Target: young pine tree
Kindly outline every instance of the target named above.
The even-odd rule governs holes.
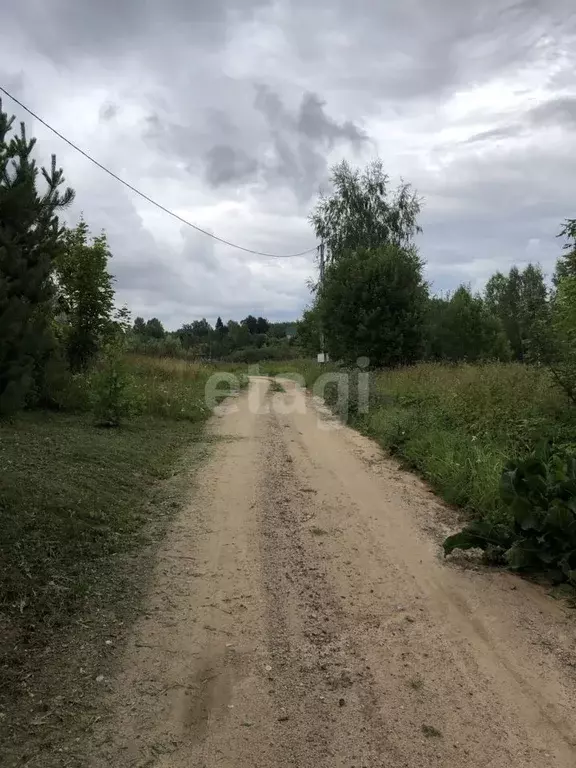
[[[4,112],[0,100],[0,414],[10,413],[23,406],[33,386],[35,373],[44,363],[53,341],[50,325],[53,307],[54,287],[52,276],[53,265],[59,250],[62,232],[57,213],[71,203],[75,194],[69,187],[62,193],[60,189],[64,182],[62,169],[57,169],[54,154],[50,170],[40,169],[46,188],[42,193],[37,188],[39,170],[32,155],[36,139],[27,140],[23,122],[18,135],[10,136],[15,118]]]

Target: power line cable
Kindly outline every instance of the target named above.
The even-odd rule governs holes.
[[[190,222],[157,202],[136,188],[103,165],[41,118],[0,85],[0,91],[7,96],[24,110],[66,143],[106,173],[145,200],[182,223],[211,238],[230,247],[255,255],[272,258],[295,258],[303,256],[317,250],[318,245],[301,252],[292,254],[275,254],[259,251],[241,246],[218,236]]]

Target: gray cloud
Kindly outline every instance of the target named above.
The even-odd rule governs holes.
[[[349,120],[340,123],[325,112],[326,104],[316,93],[306,92],[296,112],[291,112],[284,104],[280,96],[266,85],[258,84],[254,105],[265,117],[269,132],[269,147],[272,151],[272,158],[267,161],[260,160],[260,169],[269,186],[290,183],[299,200],[308,200],[318,192],[319,185],[326,181],[328,168],[326,159],[329,152],[339,142],[344,142],[352,149],[361,148],[369,140],[365,132]]]
[[[258,84],[254,106],[265,118],[268,134],[264,143],[260,142],[260,151],[268,157],[253,160],[267,186],[289,184],[300,200],[308,200],[318,191],[318,187],[327,177],[327,154],[338,142],[344,142],[353,149],[363,146],[369,140],[365,132],[348,119],[340,123],[325,112],[326,103],[316,94],[309,92],[304,94],[298,110],[292,113],[285,105],[279,95],[266,85]]]
[[[255,94],[251,100],[240,102],[235,94],[243,117],[234,122],[219,110],[213,109],[207,112],[205,129],[164,120],[154,113],[147,117],[146,135],[158,148],[183,162],[190,173],[197,174],[200,169],[207,183],[216,189],[226,185],[241,186],[250,184],[254,192],[267,195],[271,187],[287,186],[300,202],[306,202],[318,192],[319,185],[326,181],[328,169],[327,156],[335,146],[342,145],[355,152],[370,143],[366,133],[351,120],[338,121],[327,113],[327,104],[315,93],[305,91],[298,106],[291,109],[286,105],[280,95],[267,85],[259,83],[254,86]]]
[[[326,102],[319,98],[318,94],[306,93],[303,98],[298,117],[298,130],[310,139],[321,142],[327,141],[331,147],[338,139],[361,143],[367,141],[367,134],[355,125],[351,120],[347,120],[340,124],[335,120],[330,118],[325,111]]]
[[[529,116],[532,122],[536,125],[564,125],[572,128],[576,127],[576,96],[562,96],[546,102],[536,107],[530,112]]]
[[[463,143],[468,144],[512,138],[518,136],[522,131],[522,126],[518,124],[514,124],[479,132],[466,139]]]
[[[526,111],[521,121],[477,133],[466,139],[464,143],[470,144],[497,140],[514,138],[522,135],[526,136],[532,126],[539,127],[559,127],[576,128],[576,96],[560,96],[544,102]]]
[[[177,213],[227,238],[261,250],[285,253],[303,250],[315,242],[305,218],[331,164],[344,157],[361,164],[378,150],[393,178],[403,175],[425,198],[420,247],[433,285],[447,289],[464,279],[480,284],[491,271],[531,257],[550,269],[561,247],[555,236],[562,218],[572,215],[576,111],[576,18],[570,0],[461,0],[358,1],[354,7],[344,0],[212,0],[168,0],[164,5],[133,0],[95,4],[84,0],[21,0],[3,14],[3,42],[0,51],[0,82],[99,160]],[[160,316],[170,327],[202,315],[242,316],[250,312],[276,317],[295,317],[307,301],[306,277],[313,273],[313,258],[289,262],[252,258],[191,232],[134,196],[26,116],[30,134],[37,133],[39,160],[45,163],[54,150],[78,196],[70,220],[82,210],[95,231],[108,230],[119,293],[139,314]]]
[[[207,151],[205,158],[206,166],[205,171],[207,183],[216,188],[231,182],[241,183],[253,178],[258,169],[258,162],[250,157],[242,150],[234,148],[228,145],[218,144]]]
[[[111,102],[107,102],[101,106],[99,113],[100,119],[105,122],[113,119],[119,114],[120,108],[118,105]]]
[[[85,57],[101,59],[102,56],[120,58],[142,53],[142,43],[146,43],[145,57],[150,61],[160,58],[172,59],[171,53],[181,59],[188,44],[204,50],[216,44],[220,45],[225,42],[227,25],[250,17],[256,8],[267,4],[267,0],[168,0],[162,3],[143,3],[138,0],[101,0],[96,4],[89,0],[56,0],[48,5],[41,0],[25,0],[11,8],[11,14],[18,25],[27,28],[28,35],[35,48],[54,61],[67,63]]]

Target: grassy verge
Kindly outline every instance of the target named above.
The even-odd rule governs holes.
[[[402,370],[378,373],[374,380],[373,406],[367,415],[356,417],[362,427],[421,473],[447,501],[463,507],[479,517],[509,515],[500,498],[499,482],[506,461],[530,455],[539,440],[549,439],[561,445],[571,441],[576,423],[576,414],[564,397],[554,386],[546,371],[516,364],[498,364],[446,366],[428,364]]]
[[[510,514],[500,498],[499,481],[506,461],[528,456],[541,439],[550,440],[562,448],[576,448],[576,410],[555,386],[547,372],[538,368],[516,364],[493,363],[480,365],[456,365],[422,364],[407,368],[370,373],[368,411],[358,413],[358,372],[349,373],[348,421],[351,425],[370,436],[421,474],[446,501],[464,508],[476,517],[500,519]],[[290,361],[286,366],[276,365],[267,372],[271,374],[294,370],[301,374],[310,388],[323,373],[337,370],[335,366],[322,366],[310,361]],[[328,385],[324,393],[328,403],[336,407],[336,386]]]
[[[81,765],[64,760],[60,751],[68,733],[88,728],[94,716],[93,701],[99,678],[137,610],[139,597],[145,587],[154,541],[158,539],[167,520],[180,506],[185,475],[179,475],[183,453],[199,455],[204,447],[203,425],[210,412],[204,402],[204,386],[213,369],[180,361],[131,358],[127,364],[140,414],[118,429],[96,428],[91,415],[78,407],[84,398],[73,396],[74,412],[28,412],[0,426],[0,465],[3,479],[0,488],[0,562],[0,736],[8,765]],[[80,379],[75,385],[84,390],[90,383]]]

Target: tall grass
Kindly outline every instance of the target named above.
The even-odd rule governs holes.
[[[349,417],[352,425],[375,439],[390,452],[397,455],[418,472],[449,502],[460,506],[477,516],[498,519],[508,515],[499,496],[499,483],[502,471],[508,460],[528,456],[540,440],[548,440],[563,448],[576,449],[576,410],[544,369],[518,364],[489,363],[477,365],[460,364],[454,365],[424,363],[415,366],[371,373],[369,411],[360,415],[355,409],[356,373],[350,372]],[[308,361],[295,362],[310,387],[327,368]],[[336,402],[335,391],[327,389],[327,400]]]
[[[209,368],[200,364],[177,359],[134,356],[129,359],[129,370],[134,382],[137,407],[139,411],[154,416],[195,422],[201,420],[206,414],[207,410],[204,398],[204,391],[206,380],[211,372]]]
[[[499,495],[499,483],[502,471],[508,460],[527,456],[542,438],[565,446],[571,442],[576,424],[576,413],[562,392],[556,389],[546,370],[515,364],[491,363],[477,366],[467,365],[448,366],[425,364],[397,371],[382,372],[375,377],[375,404],[365,421],[367,430],[378,438],[382,444],[397,453],[416,469],[450,502],[464,507],[476,516],[498,518],[508,515]]]

